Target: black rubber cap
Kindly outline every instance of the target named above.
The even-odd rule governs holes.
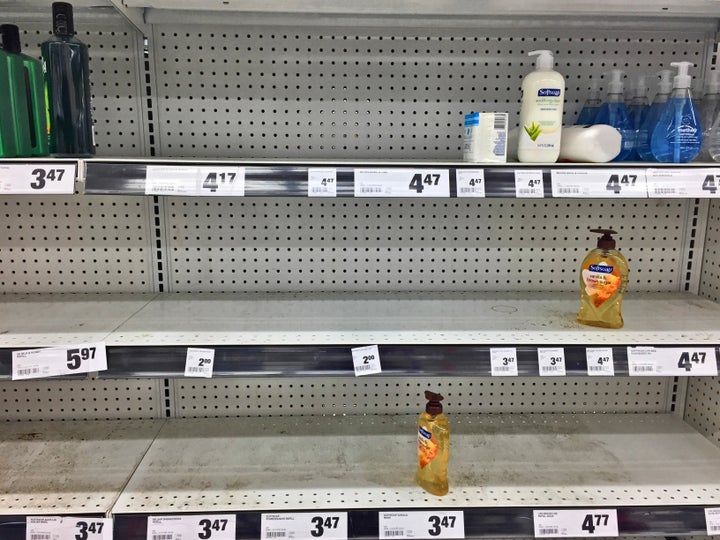
[[[55,2],[52,4],[53,20],[53,33],[58,36],[65,37],[74,37],[73,8],[71,4],[64,2]]]
[[[18,26],[10,24],[2,24],[0,27],[0,37],[2,41],[2,48],[7,52],[15,54],[21,54],[21,44],[19,30]]]

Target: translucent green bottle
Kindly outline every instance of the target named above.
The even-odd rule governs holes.
[[[9,77],[4,74],[7,69],[6,53],[0,49],[0,151],[0,157],[13,157],[17,156],[17,147],[15,140],[14,122],[10,81]]]
[[[7,139],[6,146],[7,155],[3,153],[4,157],[31,156],[31,145],[28,96],[25,81],[25,72],[22,59],[19,55],[10,53],[4,34],[0,34],[3,39],[3,50],[0,50],[0,66],[3,71],[0,75],[0,79],[5,79],[2,90],[3,108],[10,107],[10,119],[4,119],[8,111],[3,112],[3,126],[9,121],[10,125],[9,129],[3,129],[4,139]]]
[[[56,2],[52,4],[53,16],[53,36],[41,46],[45,84],[48,106],[49,128],[49,149],[51,154],[61,156],[90,156],[95,154],[91,105],[91,96],[89,78],[89,55],[87,46],[75,38],[72,5],[62,2]]]

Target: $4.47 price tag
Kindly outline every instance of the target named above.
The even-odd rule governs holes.
[[[0,164],[0,193],[9,194],[73,194],[77,167],[76,163],[70,163],[54,162],[56,163],[16,164]]]
[[[543,174],[542,170],[517,170],[514,172],[515,182],[515,190],[517,198],[544,198],[544,191]]]
[[[480,198],[484,198],[486,194],[485,189],[484,170],[482,169],[473,170],[465,169],[457,169],[456,174],[457,197],[462,198],[471,197]]]
[[[449,169],[420,169],[395,168],[391,169],[354,169],[354,197],[450,197]]]
[[[634,376],[666,376],[671,375],[686,376],[690,375],[713,376],[718,375],[717,362],[715,349],[711,347],[700,348],[694,347],[667,347],[663,348],[647,347],[627,347],[629,375]]]
[[[187,350],[184,376],[189,377],[198,377],[211,378],[213,377],[215,349],[208,349],[188,348]]]
[[[326,513],[318,513],[304,512],[302,513],[289,513],[261,514],[261,540],[291,540],[295,539],[300,540],[311,538],[319,538],[331,540],[348,540],[348,521],[346,512]]]
[[[379,539],[414,538],[418,539],[425,538],[465,539],[464,515],[463,511],[411,511],[407,512],[379,512]]]
[[[596,509],[588,510],[533,510],[534,530],[535,538],[572,537],[619,537],[617,514],[616,509]]]
[[[100,518],[41,516],[28,516],[26,520],[26,540],[113,540],[113,530],[112,519],[106,518]]]
[[[146,540],[187,540],[191,539],[208,540],[236,540],[236,516],[232,514],[207,514],[205,515],[161,516],[149,516],[147,521]]]
[[[39,378],[95,372],[107,370],[107,361],[105,345],[102,341],[98,343],[86,343],[64,347],[58,347],[12,351],[12,380],[19,380]]]
[[[377,344],[371,346],[359,347],[351,349],[354,367],[355,376],[360,376],[364,375],[377,374],[382,372],[379,351]]]
[[[337,170],[334,168],[308,168],[308,197],[336,197],[337,191]]]
[[[586,352],[587,372],[588,376],[614,376],[614,360],[612,347],[598,347],[594,348],[586,348]]]
[[[229,166],[160,166],[148,165],[146,171],[145,195],[212,196],[244,196],[245,190],[245,168]]]
[[[647,190],[646,173],[644,169],[629,169],[625,170],[609,169],[558,169],[552,171],[552,189],[553,197],[626,198],[648,198]]]
[[[648,193],[650,197],[662,198],[666,197],[673,198],[681,197],[704,198],[720,197],[720,169],[647,169],[647,175]]]

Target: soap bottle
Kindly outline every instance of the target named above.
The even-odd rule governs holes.
[[[616,248],[616,243],[611,234],[618,234],[614,230],[600,229],[592,229],[591,232],[602,234],[597,243],[597,248],[589,252],[582,263],[580,271],[581,307],[577,317],[578,323],[594,326],[608,328],[620,328],[624,325],[621,311],[621,304],[628,282],[629,270],[627,260]]]
[[[562,119],[565,89],[565,80],[561,74],[553,70],[554,62],[552,51],[547,50],[530,51],[528,56],[537,56],[535,70],[525,77],[522,84],[522,97],[520,115],[520,127],[518,147],[518,158],[520,162],[553,163],[557,161],[560,150]]]
[[[622,79],[624,71],[618,69],[614,69],[610,71],[611,78],[608,84],[608,92],[605,101],[601,106],[595,120],[595,124],[607,124],[617,129],[621,133],[623,140],[622,148],[620,154],[612,161],[625,161],[632,155],[635,144],[636,135],[630,120],[628,109],[624,102],[624,84]]]
[[[705,90],[702,102],[698,109],[700,122],[703,132],[703,144],[700,152],[697,157],[700,161],[709,161],[711,158],[709,151],[710,142],[713,137],[713,128],[714,122],[720,111],[720,70],[710,71],[705,83]]]
[[[639,157],[642,161],[648,161],[652,162],[656,161],[651,149],[650,140],[655,127],[670,97],[672,90],[672,70],[666,69],[656,73],[660,78],[659,86],[652,103],[638,133],[636,142],[637,150]]]
[[[87,46],[75,38],[72,5],[62,2],[54,2],[52,6],[53,16],[53,36],[41,45],[49,121],[49,149],[51,154],[59,156],[92,156],[95,152],[92,117],[91,116],[91,96],[89,78],[89,55]]]
[[[28,124],[30,148],[23,156],[48,156],[47,117],[47,111],[44,93],[42,66],[40,61],[21,53],[21,44],[19,30],[17,26],[9,24],[2,24],[0,28],[4,50],[14,56],[22,62],[23,76],[22,84],[26,98],[27,116],[26,120]]]
[[[425,397],[428,401],[425,410],[421,415],[418,422],[418,467],[415,479],[418,485],[432,494],[439,496],[447,494],[449,489],[447,475],[447,470],[449,458],[450,433],[448,420],[442,412],[442,404],[443,396],[429,391],[425,391]]]
[[[595,124],[595,119],[603,100],[601,98],[597,80],[595,79],[591,82],[591,86],[588,95],[575,123],[577,125],[591,125]]]
[[[678,72],[673,81],[673,92],[658,121],[651,136],[651,150],[657,162],[686,163],[694,159],[700,151],[702,144],[702,129],[700,125],[698,112],[692,99],[691,86],[691,78],[688,72],[689,67],[694,65],[690,62],[675,62],[670,65],[678,68]]]
[[[7,39],[9,32],[0,34],[3,40],[3,47],[0,51],[0,99],[3,103],[0,107],[2,111],[0,118],[3,124],[2,133],[3,141],[2,157],[25,157],[30,156],[32,151],[28,110],[28,100],[25,82],[25,72],[22,58],[11,52],[12,46]]]
[[[631,99],[628,110],[630,122],[635,133],[635,143],[632,154],[628,157],[628,161],[636,161],[640,160],[639,154],[637,150],[637,141],[640,128],[644,122],[649,111],[648,90],[645,75],[639,75],[635,80],[631,86]]]

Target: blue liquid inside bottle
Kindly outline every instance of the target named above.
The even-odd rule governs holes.
[[[622,139],[622,145],[620,153],[613,161],[625,161],[630,158],[634,150],[636,134],[630,119],[627,107],[623,102],[619,101],[603,103],[595,119],[595,124],[606,124],[614,127],[621,133]]]
[[[702,146],[703,137],[698,112],[688,88],[680,88],[673,91],[672,96],[663,110],[651,136],[650,144],[653,155],[658,162],[671,163],[686,163],[692,161],[698,154]]]
[[[577,125],[592,125],[596,124],[595,119],[600,109],[599,105],[590,105],[586,104],[582,109],[575,123]]]
[[[652,152],[650,143],[652,134],[667,103],[667,99],[661,102],[654,102],[650,107],[643,123],[638,132],[636,144],[636,148],[639,158],[643,161],[655,162],[656,160]]]

